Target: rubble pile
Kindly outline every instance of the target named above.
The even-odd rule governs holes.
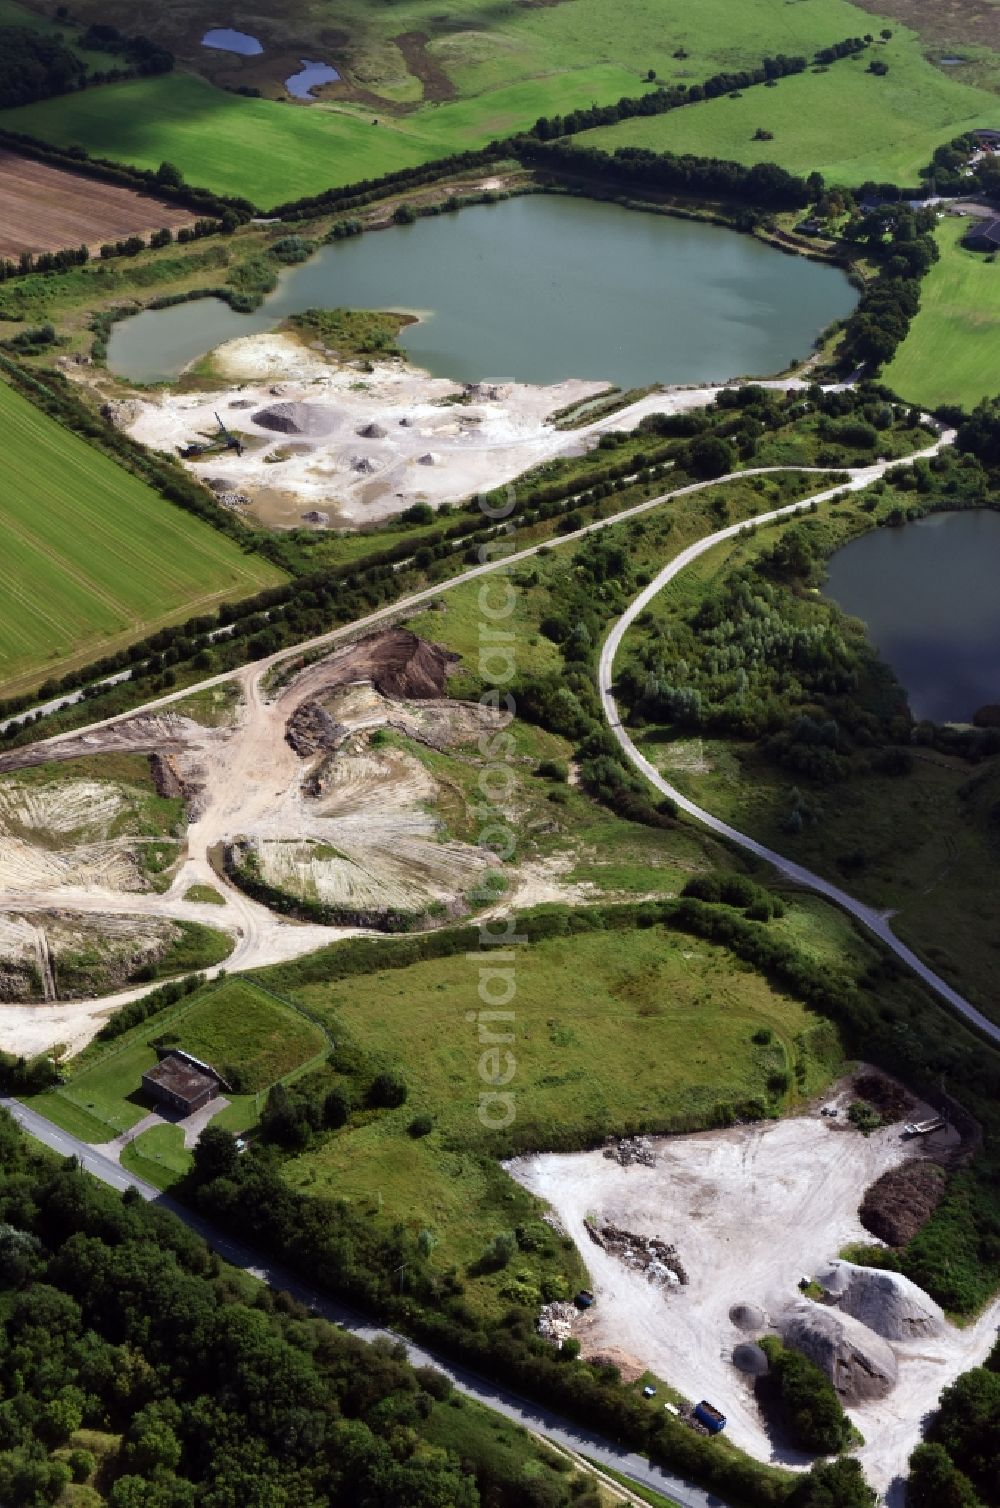
[[[595,1244],[617,1256],[626,1266],[644,1272],[650,1282],[660,1286],[670,1287],[687,1284],[689,1280],[687,1272],[678,1256],[676,1247],[656,1237],[646,1236],[627,1231],[609,1222],[596,1222],[587,1218],[584,1223],[588,1234]]]
[[[572,1334],[572,1324],[577,1312],[573,1304],[565,1301],[554,1301],[542,1307],[537,1324],[538,1333],[555,1344],[559,1348]]]
[[[315,754],[334,750],[342,743],[348,731],[345,726],[335,721],[318,701],[308,700],[300,705],[288,720],[285,735],[289,744],[301,757],[309,757]]]
[[[655,1166],[657,1159],[656,1153],[649,1138],[644,1136],[634,1136],[612,1140],[604,1150],[604,1157],[616,1160],[623,1166],[629,1166],[633,1164],[639,1164],[649,1167]]]

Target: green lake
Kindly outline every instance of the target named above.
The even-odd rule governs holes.
[[[858,295],[838,268],[785,254],[736,231],[573,197],[536,194],[446,214],[325,246],[306,263],[283,272],[279,286],[257,312],[241,316],[216,297],[143,313],[116,324],[109,343],[108,364],[118,375],[139,383],[169,380],[220,342],[271,329],[289,314],[313,307],[374,308],[418,312],[421,320],[405,330],[402,341],[413,360],[436,375],[467,381],[552,383],[571,377],[601,380],[627,387],[654,383],[701,383],[745,375],[766,376],[807,355],[818,332],[853,309]]]

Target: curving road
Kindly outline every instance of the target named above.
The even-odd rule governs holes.
[[[298,1277],[262,1253],[234,1239],[197,1214],[13,1098],[0,1095],[0,1106],[11,1114],[24,1131],[60,1155],[77,1159],[83,1169],[120,1192],[133,1188],[146,1200],[167,1209],[208,1243],[220,1257],[254,1277],[288,1293],[326,1319],[368,1342],[381,1338],[405,1345],[412,1366],[433,1366],[448,1375],[457,1390],[558,1446],[609,1466],[635,1482],[667,1496],[681,1508],[729,1508],[724,1500],[650,1463],[646,1458],[619,1446],[535,1402],[526,1399],[451,1361],[426,1350],[403,1336],[382,1327]]]
[[[993,1041],[1000,1044],[1000,1029],[938,975],[893,934],[887,915],[862,903],[837,886],[727,824],[679,792],[644,758],[622,726],[612,689],[613,661],[627,629],[664,586],[699,556],[747,527],[786,517],[846,491],[861,490],[891,471],[930,457],[954,441],[955,431],[946,429],[934,444],[900,459],[847,470],[846,482],[781,508],[726,527],[688,547],[664,567],[614,625],[602,649],[599,667],[599,689],[604,712],[624,754],[659,791],[675,800],[681,809],[716,833],[771,864],[788,879],[823,896],[857,919],[959,1015]],[[261,699],[262,678],[275,666],[312,649],[333,645],[409,614],[451,590],[499,570],[507,570],[547,549],[573,543],[592,533],[659,508],[666,502],[747,477],[787,472],[822,472],[829,469],[788,466],[749,468],[704,482],[693,483],[650,498],[564,535],[495,557],[344,625],[301,643],[284,647],[267,658],[212,677],[103,720],[56,735],[29,747],[46,749],[162,708],[202,690],[233,681],[241,681],[248,698]],[[253,953],[258,908],[241,896],[242,913],[236,953],[227,960],[227,967],[246,966]],[[332,938],[307,938],[302,928],[297,939],[288,938],[289,956],[311,950]],[[0,771],[21,753],[0,756]],[[54,891],[47,905],[59,905],[62,897]],[[75,1002],[80,1006],[103,1006],[104,1002]],[[221,884],[228,898],[232,887]],[[220,888],[218,875],[211,882]]]
[[[681,810],[725,839],[769,863],[790,881],[824,896],[864,925],[905,965],[970,1024],[1000,1045],[1000,1029],[928,966],[892,932],[888,915],[863,903],[839,887],[728,824],[691,800],[672,784],[640,752],[622,725],[612,688],[614,662],[626,631],[665,586],[699,557],[747,528],[746,521],[726,527],[692,544],[671,560],[636,598],[616,622],[602,647],[599,665],[599,691],[604,712],[614,737],[627,757],[658,791],[673,799]],[[900,461],[883,463],[852,473],[848,483],[756,517],[755,525],[787,517],[849,490],[860,490],[890,470],[936,454],[941,447],[954,441],[954,431],[946,431],[935,445]]]

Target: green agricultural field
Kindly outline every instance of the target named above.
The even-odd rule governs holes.
[[[32,1103],[52,1120],[88,1140],[101,1142],[136,1124],[151,1108],[140,1090],[141,1074],[158,1061],[153,1043],[179,1047],[215,1067],[219,1073],[238,1084],[242,1092],[231,1096],[232,1108],[222,1113],[230,1130],[242,1129],[255,1119],[260,1092],[320,1058],[329,1046],[323,1031],[297,1011],[247,980],[232,978],[149,1018],[123,1037],[108,1043],[94,1043],[83,1055],[75,1072],[62,1085],[35,1098]]]
[[[607,151],[628,147],[716,156],[749,164],[770,161],[803,176],[816,169],[830,182],[852,186],[870,180],[913,185],[937,146],[972,127],[995,124],[1000,115],[1000,101],[990,93],[955,81],[925,61],[913,36],[894,36],[881,55],[889,64],[889,73],[881,78],[867,72],[868,54],[840,60],[823,73],[808,72],[779,80],[773,89],[761,85],[746,89],[738,98],[720,97],[652,118],[628,121],[579,134],[577,144]],[[757,130],[770,131],[773,140],[755,140]]]
[[[257,556],[243,553],[237,544],[198,519],[165,502],[146,485],[0,382],[0,421],[4,436],[4,483],[0,496],[0,683],[9,694],[116,649],[150,631],[231,600],[246,596],[282,579],[281,573]]]
[[[968,219],[946,219],[939,228],[938,239],[941,257],[921,283],[920,308],[906,339],[882,374],[885,381],[904,397],[932,408],[941,403],[959,403],[970,408],[1000,387],[995,357],[1000,346],[1000,264],[986,255],[964,249],[960,243],[970,226]]]
[[[265,210],[279,202],[424,163],[438,157],[481,146],[494,137],[528,127],[546,109],[570,109],[641,89],[639,81],[614,68],[589,70],[513,85],[484,98],[431,107],[416,114],[394,118],[380,116],[376,127],[370,111],[296,105],[236,96],[192,75],[168,75],[100,87],[0,113],[0,125],[65,145],[82,145],[94,156],[110,157],[150,170],[166,159],[177,165],[189,182],[231,195],[249,197]]]
[[[296,984],[296,964],[272,971],[280,987],[327,1022],[339,1047],[335,1065],[346,1065],[342,1083],[355,1100],[363,1090],[350,1071],[356,1043],[370,1063],[399,1071],[410,1087],[407,1103],[397,1110],[363,1111],[346,1127],[285,1164],[289,1181],[318,1194],[336,1193],[383,1217],[430,1230],[440,1242],[442,1265],[473,1262],[494,1231],[523,1217],[524,1197],[503,1177],[494,1160],[498,1150],[591,1146],[611,1131],[687,1129],[714,1123],[720,1108],[755,1100],[778,1107],[802,1092],[818,1092],[840,1063],[834,1030],[719,948],[665,928],[555,938],[514,949],[511,1039],[514,1122],[502,1133],[485,1128],[478,1113],[485,1086],[478,1068],[484,1048],[479,1038],[476,960],[463,955],[326,983]],[[433,1130],[418,1138],[407,1130],[417,1115],[430,1116]]]
[[[327,99],[311,105],[238,96],[194,74],[176,74],[97,88],[2,113],[0,124],[147,168],[174,161],[192,183],[251,198],[261,206],[415,165],[531,126],[535,118],[643,92],[651,69],[662,80],[699,80],[721,68],[754,64],[767,52],[812,54],[820,46],[877,28],[881,19],[840,0],[777,6],[770,0],[708,0],[694,12],[678,0],[628,0],[623,17],[598,0],[551,6],[517,6],[502,14],[474,2],[467,17],[444,16],[425,0],[404,0],[384,16],[352,0],[336,21],[349,39],[335,59],[347,82]],[[843,62],[823,75],[785,81],[776,90],[748,90],[743,100],[727,100],[585,136],[593,145],[636,143],[755,160],[763,152],[751,139],[758,125],[775,130],[774,159],[795,170],[819,169],[847,183],[870,177],[912,178],[943,138],[997,114],[997,96],[964,84],[929,62],[915,33],[894,27],[887,78],[863,77],[864,63]],[[244,76],[238,59],[189,51],[190,62],[231,83]],[[282,25],[297,28],[304,49],[321,47],[315,14],[294,8]],[[281,94],[281,77],[269,77],[267,53],[247,61],[246,79]],[[173,35],[169,17],[158,30],[167,42],[190,42],[189,17],[185,14],[183,39]]]

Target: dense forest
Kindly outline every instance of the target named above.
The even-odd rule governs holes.
[[[597,1504],[587,1485],[554,1456],[455,1394],[442,1372],[414,1368],[389,1344],[366,1345],[263,1286],[226,1272],[200,1239],[173,1217],[128,1194],[122,1199],[68,1163],[32,1150],[6,1112],[0,1117],[0,1501],[30,1508],[58,1501],[72,1482],[76,1508],[312,1508],[344,1503],[352,1508],[479,1508],[559,1508]]]

